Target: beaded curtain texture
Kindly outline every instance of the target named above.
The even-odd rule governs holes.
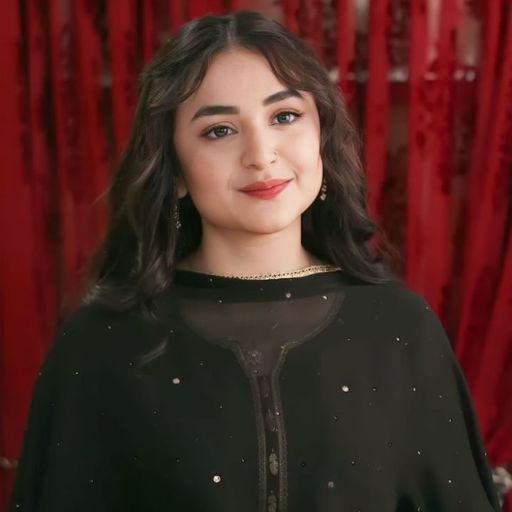
[[[277,19],[309,43],[337,82],[364,136],[364,158],[368,177],[370,209],[403,255],[395,265],[411,289],[423,294],[442,319],[472,391],[492,465],[510,469],[512,458],[512,259],[511,215],[512,198],[512,6],[508,0],[209,0],[5,0],[0,18],[3,121],[1,125],[0,220],[3,237],[0,271],[0,511],[5,505],[12,483],[34,381],[62,316],[74,306],[82,284],[85,265],[104,232],[108,211],[102,195],[128,136],[137,95],[137,75],[156,49],[186,21],[208,13],[220,14],[239,9],[254,9]]]

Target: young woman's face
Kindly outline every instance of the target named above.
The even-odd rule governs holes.
[[[322,163],[320,155],[320,126],[318,112],[312,95],[303,91],[298,95],[291,91],[276,78],[265,58],[259,54],[240,49],[233,49],[220,54],[213,60],[199,89],[177,108],[174,142],[183,173],[183,180],[179,181],[179,196],[189,193],[202,218],[204,227],[258,234],[266,234],[280,231],[300,221],[300,216],[317,197],[322,182]],[[251,186],[261,191],[247,192],[242,189]],[[275,183],[282,184],[269,189]]]

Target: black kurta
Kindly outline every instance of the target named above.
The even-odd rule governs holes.
[[[11,507],[11,511],[42,512],[164,512],[378,512],[440,511],[489,512],[499,510],[468,391],[441,324],[424,300],[398,283],[372,285],[356,282],[338,271],[291,279],[263,280],[228,279],[178,270],[173,286],[157,300],[157,323],[151,323],[138,313],[114,313],[95,305],[83,306],[63,326],[38,378]]]

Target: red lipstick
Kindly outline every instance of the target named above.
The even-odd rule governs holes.
[[[291,180],[275,179],[268,180],[262,181],[257,181],[239,190],[251,196],[263,199],[270,199],[278,195],[287,185]]]

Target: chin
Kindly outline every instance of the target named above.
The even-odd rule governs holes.
[[[274,215],[273,217],[256,219],[252,222],[245,222],[242,227],[245,231],[257,234],[266,235],[281,232],[299,220],[300,223],[300,216],[289,217],[285,218],[280,218]]]

